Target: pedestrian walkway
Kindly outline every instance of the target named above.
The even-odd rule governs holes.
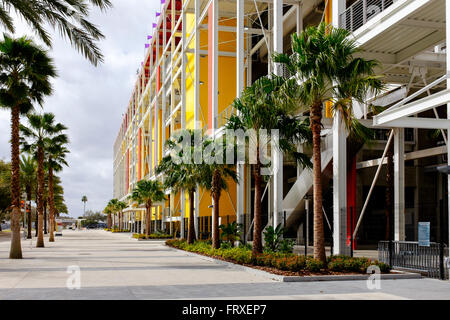
[[[163,241],[136,241],[130,238],[130,234],[110,233],[98,230],[76,231],[64,230],[62,237],[57,237],[54,243],[46,242],[46,248],[35,248],[35,239],[22,241],[24,260],[8,260],[9,241],[0,242],[0,299],[172,299],[410,299],[450,299],[450,282],[429,279],[409,280],[382,280],[380,290],[368,290],[365,281],[356,281],[301,283],[283,283],[205,260],[165,246]],[[68,279],[73,280],[74,273],[67,273],[68,268],[72,270],[80,269],[80,289],[69,289],[67,285]],[[77,282],[69,281],[71,287]]]

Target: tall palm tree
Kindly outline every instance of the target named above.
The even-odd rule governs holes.
[[[150,235],[151,209],[154,202],[160,202],[165,200],[165,195],[163,189],[163,185],[157,180],[140,180],[132,191],[131,200],[136,202],[136,203],[145,205],[146,211],[146,236]]]
[[[113,211],[109,203],[108,203],[106,207],[105,207],[103,211],[107,216],[107,229],[111,229],[112,221],[111,215]]]
[[[118,211],[117,209],[119,200],[114,198],[109,201],[108,205],[111,209],[113,216],[113,229],[115,229],[116,223],[116,214]]]
[[[123,211],[127,206],[127,204],[125,202],[121,201],[117,201],[115,205],[115,208],[118,213],[118,219],[119,227],[119,231],[123,231],[122,227],[123,223]]]
[[[0,107],[11,110],[11,165],[12,177],[11,184],[12,206],[12,234],[11,241],[10,258],[20,259],[22,256],[20,240],[20,227],[19,223],[20,215],[20,140],[19,136],[20,114],[28,114],[33,108],[34,103],[42,104],[44,97],[52,93],[51,78],[56,76],[56,71],[52,60],[48,56],[46,51],[32,42],[31,40],[25,37],[14,39],[4,34],[4,38],[0,43]]]
[[[47,157],[46,166],[48,170],[48,192],[50,215],[50,232],[49,241],[54,243],[55,239],[54,237],[55,219],[54,176],[54,172],[58,172],[62,170],[63,166],[68,166],[66,159],[66,154],[70,152],[65,146],[69,141],[67,135],[63,133],[67,128],[62,126],[60,132],[55,132],[52,138],[47,139],[46,147],[46,151]]]
[[[32,239],[32,224],[31,207],[32,195],[35,184],[36,178],[37,165],[35,159],[31,156],[22,156],[20,164],[21,175],[21,179],[25,192],[27,196],[27,239]]]
[[[38,180],[38,192],[37,196],[38,212],[38,237],[36,247],[44,247],[43,225],[44,195],[44,191],[45,175],[44,170],[46,146],[47,146],[50,139],[61,132],[65,127],[59,123],[55,123],[55,116],[51,113],[45,113],[43,114],[31,114],[27,115],[28,122],[28,126],[21,125],[20,130],[23,136],[22,142],[23,150],[30,153],[34,154],[38,164],[38,170],[37,174]]]
[[[72,45],[79,51],[92,63],[96,65],[103,60],[103,56],[100,51],[96,43],[104,37],[100,30],[93,24],[88,19],[90,12],[90,5],[105,10],[112,6],[110,0],[61,0],[57,1],[53,0],[0,0],[0,24],[11,33],[15,32],[14,21],[10,13],[10,8],[14,9],[14,11],[22,20],[26,22],[47,46],[51,46],[52,40],[50,35],[45,28],[46,23],[59,31],[61,36],[68,39]]]
[[[88,199],[86,195],[83,195],[81,199],[81,200],[84,204],[84,210],[83,215],[85,215],[86,203],[87,201],[88,203]]]
[[[314,246],[314,257],[322,261],[326,261],[324,238],[322,203],[321,160],[321,143],[320,139],[322,124],[323,105],[329,101],[333,102],[335,111],[344,109],[348,112],[341,113],[344,118],[344,123],[351,123],[352,110],[351,99],[363,101],[366,95],[372,90],[376,90],[382,87],[381,80],[376,76],[374,71],[379,62],[354,57],[359,50],[354,40],[350,40],[350,32],[344,29],[335,28],[322,23],[317,27],[310,27],[299,34],[292,34],[292,55],[279,54],[275,53],[272,57],[274,61],[285,65],[299,84],[297,89],[299,105],[297,112],[303,110],[309,112],[310,122],[313,138],[313,162]]]
[[[228,189],[228,181],[233,181],[239,183],[238,178],[236,173],[235,166],[225,163],[204,163],[198,164],[198,170],[200,170],[202,177],[200,184],[200,186],[210,191],[214,202],[213,209],[213,216],[212,227],[213,231],[212,244],[212,248],[220,248],[219,233],[220,198],[222,191]],[[225,158],[227,143],[231,143],[226,141],[225,136],[222,137],[215,140],[210,139],[206,139],[203,144],[203,148],[205,149],[209,147],[213,144],[222,144],[217,148],[213,148],[212,157],[216,157],[215,151],[223,152],[223,158]]]
[[[263,138],[260,134],[262,129],[270,130],[275,129],[279,129],[279,142],[276,147],[281,149],[281,151],[294,158],[300,164],[307,167],[311,165],[309,158],[302,153],[298,152],[296,147],[298,143],[310,141],[310,133],[307,120],[301,121],[299,117],[291,116],[290,113],[295,107],[294,100],[292,100],[291,94],[296,91],[292,88],[295,84],[293,80],[287,80],[282,77],[273,75],[270,77],[263,77],[254,82],[252,85],[244,90],[240,98],[236,99],[233,104],[238,112],[237,115],[231,116],[226,126],[230,129],[241,129],[246,130],[253,129],[256,136],[253,140],[248,142],[247,145],[252,145],[256,153],[256,162],[253,166],[253,173],[255,189],[254,198],[254,232],[252,254],[254,257],[262,252],[262,239],[261,235],[263,227],[262,224],[262,189],[263,177],[261,173],[263,166],[262,159],[263,155],[260,155],[260,151],[263,146],[271,141],[271,137]]]
[[[187,136],[194,137],[196,131],[192,130],[182,130],[166,141],[166,146],[170,154],[164,157],[156,169],[157,174],[164,173],[164,188],[170,188],[174,193],[183,192],[188,192],[189,198],[189,220],[187,242],[190,244],[194,242],[196,238],[194,223],[194,197],[198,184],[202,183],[203,178],[194,160],[194,139],[191,139],[191,151],[189,154],[188,150],[183,150],[183,137]],[[184,157],[186,161],[178,161],[171,155],[176,152],[180,158]],[[190,154],[190,158],[186,155]]]

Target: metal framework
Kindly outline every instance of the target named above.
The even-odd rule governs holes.
[[[165,0],[153,32],[149,37],[148,49],[138,74],[135,86],[114,145],[114,197],[125,200],[140,179],[160,179],[155,174],[155,168],[164,154],[164,143],[177,129],[203,129],[205,134],[218,135],[229,116],[236,112],[230,105],[235,97],[260,75],[270,73],[283,74],[281,68],[270,63],[270,52],[288,52],[291,48],[284,48],[291,33],[301,31],[305,23],[322,19],[328,23],[351,30],[365,58],[376,59],[383,63],[379,73],[384,74],[389,90],[381,97],[369,97],[364,105],[355,104],[354,113],[364,124],[373,128],[391,129],[395,156],[395,239],[400,241],[404,240],[405,184],[405,160],[448,153],[448,148],[440,147],[429,152],[417,149],[406,153],[404,128],[414,128],[416,138],[418,129],[440,129],[446,143],[449,129],[448,110],[444,119],[442,106],[450,103],[450,58],[444,44],[449,42],[450,27],[446,22],[450,16],[449,5],[443,0],[375,0],[358,0],[347,8],[345,0]],[[371,193],[365,202],[356,227],[348,224],[349,206],[347,172],[347,134],[338,113],[333,119],[325,119],[322,155],[322,171],[333,161],[333,249],[336,254],[349,252],[348,234],[356,235]],[[288,160],[275,150],[271,154],[275,170],[268,188],[269,222],[275,224],[282,223],[281,214],[285,212],[287,226],[292,225],[304,211],[305,197],[311,193],[312,172],[300,169],[289,190],[283,190],[288,174],[283,170]],[[223,200],[228,212],[235,214],[238,222],[251,226],[251,180],[249,167],[238,163],[237,170],[242,180]],[[184,221],[188,205],[184,194],[170,194],[167,202],[155,205],[152,217],[163,222],[179,222],[181,230],[185,230]],[[211,215],[212,200],[197,189],[195,197],[195,217]],[[359,161],[355,170],[378,166],[377,173],[370,185],[375,186],[380,169],[385,162],[383,158]],[[390,107],[382,113],[374,116],[371,102]],[[379,147],[385,150],[386,138]],[[141,229],[145,222],[140,215]],[[431,118],[427,110],[434,110]],[[129,211],[137,210],[130,204]],[[196,221],[196,232],[200,228]]]

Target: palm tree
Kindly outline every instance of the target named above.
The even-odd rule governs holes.
[[[108,204],[110,207],[113,214],[113,229],[115,229],[116,221],[116,215],[119,211],[118,206],[119,208],[119,200],[114,198],[113,200],[112,198]],[[120,230],[120,223],[118,229]]]
[[[122,227],[123,221],[122,222],[123,216],[123,211],[127,206],[127,204],[125,202],[121,201],[117,201],[115,205],[115,207],[118,213],[118,219],[119,227],[119,231],[123,231]]]
[[[83,195],[81,200],[84,204],[84,210],[83,215],[85,215],[86,202],[88,202],[88,199],[86,195]]]
[[[104,210],[103,211],[105,215],[106,213],[107,217],[107,229],[111,229],[112,222],[111,213],[113,212],[111,207],[109,203],[108,203]]]
[[[62,0],[58,1],[52,0],[0,0],[0,24],[10,32],[14,34],[14,21],[10,14],[9,8],[14,9],[15,13],[30,26],[39,37],[47,46],[51,46],[52,40],[44,25],[48,24],[59,31],[61,36],[68,39],[72,45],[86,57],[89,61],[95,65],[103,61],[103,56],[95,43],[105,37],[100,30],[88,20],[90,9],[88,5],[105,10],[112,6],[110,0]]]
[[[320,137],[322,125],[322,112],[323,106],[327,101],[332,101],[334,110],[345,111],[341,112],[344,123],[348,124],[352,123],[352,98],[363,102],[365,97],[372,89],[376,91],[382,87],[380,79],[374,75],[374,70],[378,65],[377,61],[353,57],[359,50],[354,40],[349,39],[350,32],[344,29],[335,28],[322,23],[317,27],[310,27],[299,34],[293,33],[292,38],[292,46],[293,54],[289,56],[284,54],[274,54],[273,61],[284,64],[300,85],[297,89],[299,105],[297,112],[302,109],[309,112],[310,122],[313,138],[313,166],[314,238],[314,257],[322,261],[326,261],[324,238],[322,203],[321,163],[321,144]]]
[[[59,123],[55,123],[55,116],[51,113],[45,113],[43,114],[31,114],[27,115],[28,123],[28,127],[21,125],[20,130],[23,136],[22,142],[23,150],[34,155],[37,160],[38,166],[37,176],[38,180],[38,192],[37,196],[38,214],[38,237],[36,247],[44,247],[43,225],[44,189],[45,177],[44,170],[46,146],[48,145],[50,139],[61,132],[65,127]]]
[[[131,199],[139,204],[144,204],[146,209],[146,236],[150,235],[151,208],[154,202],[160,202],[165,200],[165,196],[162,184],[157,180],[140,180],[137,184],[137,186],[132,190]]]
[[[32,234],[31,232],[32,226],[31,205],[33,189],[34,189],[36,179],[37,179],[36,175],[37,167],[36,162],[34,158],[30,156],[22,156],[20,164],[21,175],[21,179],[25,192],[27,196],[27,226],[28,224],[27,231],[27,239],[32,239]]]
[[[200,186],[211,191],[211,196],[214,202],[213,209],[213,216],[212,227],[213,231],[212,244],[212,248],[220,248],[219,233],[219,218],[220,212],[219,208],[221,192],[228,189],[228,185],[227,181],[231,180],[238,183],[238,178],[234,166],[229,164],[212,162],[214,163],[202,163],[197,166],[203,178],[200,181]],[[215,143],[222,144],[219,148],[213,148],[213,150],[220,150],[225,153],[227,141],[224,138],[220,138],[215,141],[211,139],[205,139],[203,147],[204,149]],[[217,157],[214,151],[211,154],[212,157]]]
[[[47,139],[46,147],[46,151],[47,157],[46,166],[48,170],[48,198],[50,213],[50,232],[49,241],[54,242],[55,215],[54,176],[54,172],[58,172],[62,170],[63,166],[68,166],[66,159],[66,154],[69,153],[68,149],[64,146],[69,142],[67,135],[63,133],[67,128],[62,125],[59,132],[55,132],[52,138]]]
[[[12,234],[11,241],[10,258],[20,259],[22,256],[20,240],[20,225],[19,225],[20,213],[20,140],[19,136],[20,114],[28,114],[33,108],[34,103],[42,104],[44,97],[52,93],[50,78],[57,76],[52,60],[48,56],[46,51],[32,42],[31,40],[25,37],[14,39],[4,34],[4,40],[0,42],[0,107],[11,110],[11,167],[12,177],[11,181],[12,213],[11,225]]]
[[[270,137],[263,139],[260,135],[260,130],[264,129],[268,130],[275,129],[279,129],[279,143],[277,147],[297,160],[297,162],[304,166],[311,166],[309,158],[302,153],[297,152],[296,145],[302,142],[306,142],[310,140],[310,131],[308,127],[308,120],[300,121],[299,117],[288,115],[295,107],[291,95],[294,92],[293,87],[295,81],[273,75],[270,77],[263,77],[254,82],[253,85],[245,89],[240,98],[236,99],[233,104],[238,113],[235,115],[231,116],[226,126],[229,129],[241,129],[246,130],[253,129],[256,137],[246,145],[253,145],[256,153],[256,162],[253,166],[253,174],[255,187],[254,200],[254,232],[252,254],[254,257],[262,252],[262,209],[261,205],[262,197],[262,186],[263,178],[261,171],[263,166],[261,160],[260,149],[264,144],[271,142]]]
[[[61,184],[61,180],[58,176],[54,175],[53,178],[54,207],[55,213],[55,217],[59,217],[60,213],[68,213],[68,209],[64,201],[65,201],[64,196],[64,189]],[[55,224],[55,221],[52,222]]]
[[[203,178],[194,159],[194,139],[191,139],[191,153],[186,152],[189,150],[183,150],[183,137],[187,136],[194,137],[195,133],[194,130],[181,130],[166,141],[166,146],[170,154],[164,157],[156,169],[157,174],[164,173],[164,188],[170,188],[174,193],[183,192],[188,192],[189,198],[189,216],[188,235],[187,242],[190,244],[194,242],[196,237],[194,226],[194,197],[197,186],[201,183]],[[173,153],[177,153],[177,150],[182,150],[177,154],[180,158],[184,157],[186,161],[177,161],[172,155]],[[187,158],[187,154],[191,154],[191,158]]]

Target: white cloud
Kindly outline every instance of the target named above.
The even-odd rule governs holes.
[[[55,34],[51,53],[58,70],[59,77],[54,80],[54,94],[46,100],[43,111],[55,113],[57,120],[69,127],[70,145],[71,153],[68,158],[70,167],[65,169],[61,174],[67,203],[71,215],[76,217],[82,214],[83,208],[81,197],[85,194],[88,198],[86,209],[101,210],[112,196],[113,163],[112,156],[113,145],[121,122],[121,118],[127,106],[136,77],[136,71],[144,57],[144,46],[147,36],[151,30],[151,25],[155,20],[155,12],[160,9],[160,0],[116,0],[113,8],[106,13],[93,11],[90,20],[99,26],[107,38],[99,44],[105,57],[105,63],[95,68],[70,46],[69,42]],[[0,110],[0,158],[10,159],[10,117],[8,111]],[[32,34],[17,20],[17,35]]]

